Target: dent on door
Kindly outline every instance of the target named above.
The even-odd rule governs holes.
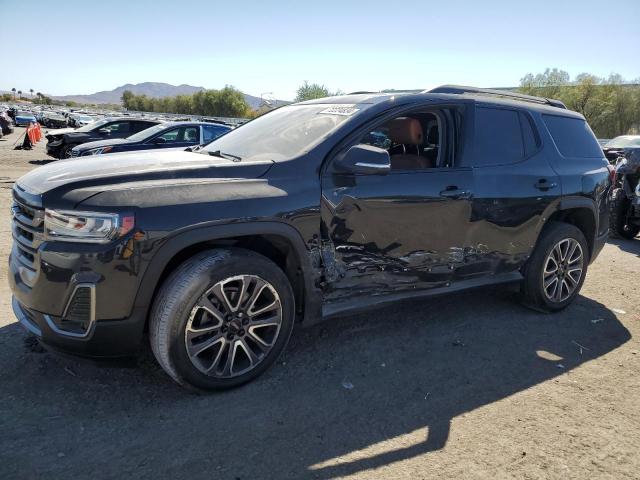
[[[410,174],[384,177],[372,176],[353,177],[334,175],[323,190],[322,204],[323,238],[321,250],[328,286],[326,300],[330,301],[361,295],[379,295],[444,286],[451,282],[457,268],[464,263],[466,255],[465,241],[471,214],[471,205],[468,198],[457,198],[439,195],[449,183],[464,185],[467,175],[453,172],[450,176],[439,172],[424,173],[416,172]]]

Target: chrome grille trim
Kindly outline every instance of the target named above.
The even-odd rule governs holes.
[[[38,249],[44,240],[44,210],[28,206],[20,202],[15,197],[11,208],[12,218],[12,236],[14,240],[14,252],[18,261],[25,267],[34,272],[36,271]]]

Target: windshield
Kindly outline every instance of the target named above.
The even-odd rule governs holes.
[[[110,119],[105,119],[95,122],[93,122],[77,129],[76,130],[76,131],[81,132],[87,132],[92,131],[99,128],[103,125],[111,121]]]
[[[312,105],[294,105],[282,107],[260,117],[227,133],[209,144],[198,153],[212,153],[216,152],[221,156],[228,156],[245,160],[256,160],[265,158],[275,161],[281,161],[290,159],[308,150],[326,137],[340,125],[357,113],[360,107],[353,104],[314,104]]]
[[[136,142],[142,141],[158,133],[167,128],[167,124],[159,124],[150,127],[146,129],[127,137],[127,140],[130,140]]]
[[[607,148],[622,148],[636,146],[640,146],[640,136],[619,136],[609,141],[605,146]]]

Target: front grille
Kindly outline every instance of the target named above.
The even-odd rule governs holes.
[[[44,239],[44,210],[28,206],[14,199],[12,207],[12,233],[17,260],[24,266],[33,271],[36,271],[36,261],[38,248]]]

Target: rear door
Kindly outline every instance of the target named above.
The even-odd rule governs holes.
[[[551,166],[546,148],[542,148],[542,138],[535,118],[528,110],[488,104],[477,106],[475,110],[473,144],[470,159],[474,173],[474,198],[473,207],[474,219],[470,235],[470,255],[474,256],[474,261],[468,262],[466,274],[470,276],[513,272],[521,267],[531,253],[548,207],[559,200],[561,193],[560,179]]]

